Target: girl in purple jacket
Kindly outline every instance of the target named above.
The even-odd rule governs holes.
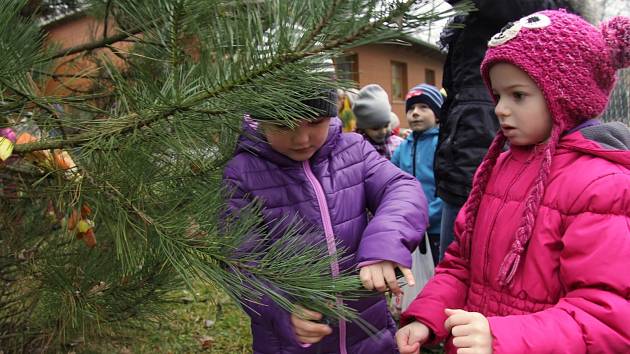
[[[410,251],[416,248],[428,224],[427,205],[420,184],[411,176],[404,173],[378,154],[370,144],[357,133],[341,133],[341,122],[335,116],[337,112],[334,97],[327,100],[311,100],[306,103],[320,111],[320,116],[300,121],[296,127],[290,128],[265,120],[259,123],[247,118],[234,156],[225,169],[224,178],[234,191],[229,206],[235,212],[247,205],[255,198],[263,202],[265,223],[287,227],[287,215],[299,217],[309,223],[320,226],[324,233],[317,236],[325,240],[330,254],[336,253],[336,245],[341,245],[348,260],[344,262],[331,264],[331,274],[335,276],[347,269],[359,269],[361,281],[366,288],[383,292],[389,288],[393,293],[400,293],[394,270],[398,267],[412,285]],[[266,297],[259,304],[247,303],[244,307],[251,318],[254,353],[397,353],[394,338],[396,327],[389,313],[384,296],[373,296],[344,303],[355,310],[378,331],[372,337],[354,324],[341,320],[336,325],[320,324],[321,314],[305,309],[298,314],[289,313]],[[371,215],[368,223],[368,210]]]
[[[401,321],[408,324],[397,333],[400,353],[417,353],[421,344],[447,340],[447,353],[628,353],[630,349],[630,273],[627,268],[630,257],[630,130],[621,122],[603,124],[594,118],[603,112],[614,84],[617,70],[630,66],[630,17],[616,17],[596,28],[577,16],[563,11],[541,11],[510,24],[491,39],[480,71],[496,102],[495,112],[501,127],[475,176],[471,194],[456,221],[456,240],[449,247],[433,278],[403,315]],[[510,148],[503,152],[506,142]]]

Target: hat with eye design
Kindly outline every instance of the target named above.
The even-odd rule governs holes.
[[[568,129],[587,119],[596,117],[603,112],[616,79],[616,70],[630,65],[630,19],[626,17],[616,17],[603,23],[598,29],[578,16],[562,10],[549,10],[535,13],[507,25],[488,42],[488,49],[481,66],[481,71],[487,86],[490,87],[489,72],[491,66],[499,62],[506,62],[517,66],[531,77],[544,94],[549,109],[555,122]]]

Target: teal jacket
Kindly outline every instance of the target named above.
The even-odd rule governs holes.
[[[436,194],[436,190],[433,166],[435,152],[438,140],[438,135],[439,129],[436,127],[419,134],[415,133],[410,134],[399,146],[395,151],[392,157],[391,162],[420,181],[429,206],[429,225],[427,232],[433,234],[439,234],[441,221],[442,207],[442,200]]]

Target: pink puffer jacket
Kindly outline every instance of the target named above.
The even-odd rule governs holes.
[[[436,270],[436,274],[403,316],[403,324],[416,320],[428,325],[436,335],[435,341],[447,339],[444,308],[460,308],[481,313],[488,317],[493,339],[493,353],[630,353],[630,191],[630,133],[622,123],[588,127],[563,137],[553,159],[549,181],[536,221],[533,233],[510,287],[502,287],[497,280],[499,268],[513,241],[515,232],[523,215],[523,201],[538,172],[540,159],[529,160],[534,151],[512,148],[500,156],[480,205],[475,229],[472,238],[471,260],[467,262],[461,257],[458,242],[451,244],[444,260]],[[461,211],[456,222],[457,237],[463,232],[465,212]],[[456,353],[449,339],[446,352]]]

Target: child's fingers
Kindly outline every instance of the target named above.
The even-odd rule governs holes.
[[[401,271],[406,281],[409,286],[414,286],[415,284],[415,279],[411,270],[411,269],[398,265],[398,267]]]
[[[373,284],[375,289],[380,292],[383,292],[387,290],[384,277],[383,274],[383,270],[381,266],[380,265],[376,267],[373,267],[371,271]]]
[[[387,288],[385,282],[383,271],[381,264],[378,264],[370,268],[371,270],[371,275],[374,288],[375,289],[380,292],[384,292]]]
[[[473,347],[474,343],[474,338],[470,336],[463,336],[459,337],[454,337],[453,340],[453,345],[458,348],[469,348]],[[455,328],[463,327],[465,326],[458,326]]]
[[[479,353],[478,349],[474,348],[458,348],[457,350],[457,354],[477,354]]]
[[[419,342],[409,343],[410,339],[411,331],[409,328],[403,328],[396,333],[396,341],[400,354],[414,354],[419,352],[420,345]]]
[[[322,337],[332,333],[332,329],[328,325],[310,322],[311,323],[304,323],[297,325],[299,326],[294,326],[294,330],[296,334],[301,337],[310,337],[314,338],[318,337]]]
[[[400,354],[418,354],[419,352],[420,345],[417,342],[411,345],[405,345],[407,344],[399,345],[398,347]]]
[[[460,314],[467,313],[467,311],[460,309],[450,309],[446,308],[445,310],[445,314],[448,316],[450,316],[456,314]]]
[[[299,318],[298,316],[292,315],[291,318],[291,322],[293,326],[295,334],[299,337],[304,338],[313,338],[322,337],[332,333],[332,329],[328,325],[317,323]],[[304,342],[307,343],[312,343],[310,342]]]
[[[457,309],[456,310],[450,309],[445,309],[445,313],[448,317],[444,324],[446,331],[450,332],[453,327],[460,325],[467,325],[470,321],[469,316],[467,316],[468,312],[463,310]]]
[[[321,320],[323,316],[322,314],[305,308],[298,305],[296,308],[296,314],[301,318],[305,320]]]
[[[319,342],[327,335],[301,335],[296,333],[296,337],[298,341],[299,342],[305,344],[314,344]]]
[[[323,317],[320,313],[307,309],[298,305],[296,308],[295,313],[292,313],[290,319],[292,327],[299,342],[307,344],[311,344],[319,342],[324,337],[332,333],[332,329],[327,325],[310,321],[313,320],[318,320]]]
[[[450,330],[451,334],[455,337],[463,336],[467,336],[473,334],[474,331],[471,325],[456,325]]]
[[[374,285],[372,279],[372,275],[370,269],[370,267],[364,267],[360,269],[360,279],[362,283],[362,284],[367,290],[371,290],[374,289]]]
[[[393,268],[390,263],[389,267],[384,265],[383,269],[383,273],[384,279],[387,284],[387,286],[391,291],[393,294],[397,295],[401,293],[401,290],[398,283],[395,273],[394,268]]]

